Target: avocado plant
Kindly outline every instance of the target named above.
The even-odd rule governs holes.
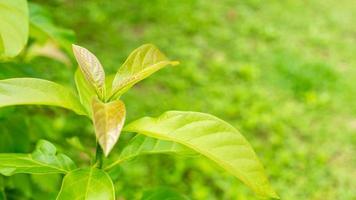
[[[96,56],[86,49],[73,44],[73,52],[79,66],[75,74],[75,81],[78,95],[74,94],[71,90],[54,82],[33,78],[15,78],[0,80],[0,107],[31,104],[56,106],[71,110],[80,115],[90,118],[93,122],[97,145],[96,151],[92,156],[94,161],[84,168],[78,168],[72,159],[61,153],[57,153],[56,146],[45,140],[38,141],[36,148],[31,154],[7,153],[0,153],[0,175],[9,176],[20,173],[31,174],[50,174],[57,173],[64,174],[61,188],[58,193],[57,200],[87,199],[104,200],[115,200],[115,194],[113,182],[108,173],[120,164],[137,156],[145,154],[166,153],[183,153],[188,149],[206,157],[239,179],[254,191],[258,196],[274,198],[279,198],[270,185],[262,165],[251,146],[238,130],[226,122],[212,115],[198,112],[182,111],[168,111],[157,117],[144,117],[125,125],[126,112],[125,104],[120,97],[134,85],[167,65],[177,66],[178,62],[169,60],[158,48],[151,44],[145,44],[134,50],[117,72],[113,79],[106,78],[104,70]],[[137,133],[134,137],[130,139],[117,156],[109,162],[107,158],[120,137],[121,132]]]

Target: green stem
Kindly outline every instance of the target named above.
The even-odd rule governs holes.
[[[103,164],[103,151],[98,142],[97,141],[96,148],[96,152],[95,159],[94,164],[95,162],[94,166],[100,169],[102,168]]]

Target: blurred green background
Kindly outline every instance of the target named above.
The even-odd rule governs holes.
[[[106,1],[84,0],[35,0],[53,19],[56,25],[73,30],[76,35],[76,43],[89,49],[100,59],[107,72],[114,73],[133,49],[144,43],[154,43],[170,58],[182,62],[179,66],[166,68],[136,86],[123,97],[128,111],[128,121],[147,115],[156,116],[167,110],[190,110],[211,113],[231,123],[240,130],[251,143],[264,165],[274,187],[282,199],[291,200],[309,199],[314,200],[356,200],[356,24],[355,17],[356,5],[354,0],[283,0],[210,0],[154,0]],[[238,180],[203,158],[166,155],[141,157],[126,163],[112,173],[119,200],[139,198],[144,191],[159,186],[168,186],[196,200],[231,199],[255,199],[254,194]],[[4,108],[0,110],[0,152],[30,152],[38,139],[43,138],[55,143],[58,147],[83,165],[89,162],[87,154],[79,151],[78,138],[87,151],[92,152],[95,147],[95,137],[89,120],[62,109],[36,106]],[[77,65],[67,65],[49,58],[37,57],[28,61],[20,60],[0,64],[0,78],[23,77],[39,77],[65,84],[75,89],[73,77]],[[10,199],[53,199],[60,186],[60,176],[17,175],[4,180]],[[123,135],[115,152],[119,152],[127,136]]]

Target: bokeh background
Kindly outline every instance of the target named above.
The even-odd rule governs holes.
[[[132,50],[144,43],[154,43],[169,57],[182,63],[178,66],[166,68],[140,83],[123,96],[128,112],[128,121],[147,115],[156,116],[167,110],[190,110],[211,113],[229,122],[239,129],[252,144],[264,165],[274,187],[282,199],[291,200],[349,200],[356,199],[356,101],[356,4],[354,0],[272,0],[268,1],[258,0],[153,0],[107,1],[85,0],[33,0],[56,25],[74,32],[67,37],[60,37],[64,42],[72,41],[91,50],[100,60],[109,74],[114,74]],[[255,195],[238,180],[204,158],[167,155],[152,155],[138,158],[124,164],[110,174],[114,178],[118,199],[139,199],[145,190],[161,186],[169,186],[193,199],[204,200],[256,199]],[[95,149],[95,137],[89,120],[62,109],[37,106],[25,107],[7,107],[0,110],[0,152],[30,152],[38,139],[43,138],[55,143],[62,152],[66,152],[83,166],[91,160],[87,154]],[[70,60],[60,62],[56,59],[37,56],[30,59],[20,57],[16,61],[0,64],[0,78],[23,77],[37,77],[59,82],[75,89],[73,74],[77,67],[71,55],[67,54]],[[17,175],[5,180],[9,199],[52,199],[60,186],[60,176]],[[113,150],[117,153],[126,140],[124,134],[119,145]]]

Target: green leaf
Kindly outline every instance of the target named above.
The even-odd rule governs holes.
[[[182,194],[181,194],[174,190],[169,188],[163,187],[157,187],[159,188],[152,189],[145,192],[144,193],[141,199],[142,200],[189,200],[189,198]]]
[[[172,61],[168,60],[164,54],[160,52],[158,48],[151,44],[145,44],[134,50],[129,56],[123,65],[119,69],[113,81],[112,88],[112,98],[117,98],[138,82],[144,79],[169,64],[173,65],[177,65],[179,63],[176,61]]]
[[[132,138],[122,151],[116,161],[109,165],[104,169],[109,170],[120,163],[131,159],[138,156],[150,154],[172,154],[174,153],[188,155],[193,155],[192,151],[184,146],[174,142],[156,139],[151,137],[146,137],[148,136],[138,134],[133,138]]]
[[[10,106],[15,105],[28,105],[33,104],[44,105],[48,105],[61,107],[72,110],[80,115],[85,115],[86,113],[84,109],[80,103],[78,99],[70,90],[63,86],[53,82],[45,80],[32,78],[15,78],[11,79],[0,80],[0,107]]]
[[[7,176],[20,173],[40,174],[59,173],[67,173],[72,170],[76,168],[75,164],[70,158],[63,154],[58,154],[55,146],[49,142],[44,140],[40,140],[37,144],[35,151],[31,154],[20,154],[12,153],[0,154],[0,174]]]
[[[95,168],[88,169],[81,169],[75,170],[69,173],[64,177],[61,189],[57,197],[57,200],[69,200],[73,199],[78,200],[115,200],[115,195],[114,186],[110,178],[107,173],[102,170]]]
[[[255,191],[260,196],[277,198],[278,197],[270,185],[262,165],[252,148],[245,138],[232,126],[220,119],[208,114],[194,112],[170,111],[163,114],[157,118],[145,117],[131,123],[124,128],[124,131],[135,132],[160,139],[176,142],[192,149],[207,157],[238,178],[244,183]]]
[[[19,54],[27,42],[28,36],[28,27],[29,22],[27,2],[26,0],[0,0],[0,41],[2,48],[0,48],[0,58],[10,58],[15,56]]]
[[[90,117],[92,114],[91,103],[93,98],[96,97],[96,93],[95,90],[92,85],[91,86],[85,78],[81,70],[78,68],[75,73],[75,80],[76,86],[80,99],[81,103]]]
[[[103,68],[101,64],[94,54],[91,53],[91,52],[84,48],[76,45],[72,45],[74,54],[81,70],[85,78],[95,89],[100,99],[105,99],[105,73]]]
[[[94,97],[92,104],[93,115],[93,119],[95,130],[96,136],[100,145],[104,152],[105,156],[108,156],[110,152],[118,140],[125,120],[126,115],[126,111],[124,103],[120,100],[116,100],[108,103],[104,103]]]

